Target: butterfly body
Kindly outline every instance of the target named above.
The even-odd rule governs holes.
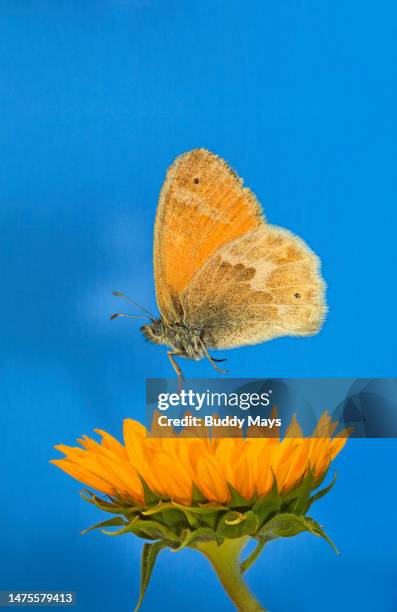
[[[141,330],[146,340],[155,344],[167,345],[172,350],[174,354],[183,357],[194,360],[200,360],[206,355],[203,348],[204,342],[201,336],[201,331],[196,327],[189,327],[180,322],[175,322],[171,324],[166,324],[160,319],[150,324],[142,326]]]

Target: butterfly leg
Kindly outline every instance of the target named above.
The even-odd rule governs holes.
[[[184,378],[180,367],[176,362],[174,358],[175,356],[182,355],[182,353],[168,351],[167,354],[172,365],[178,377],[178,391],[180,392],[182,389],[182,385],[184,381]]]
[[[214,369],[218,372],[222,374],[227,374],[228,372],[228,370],[223,370],[216,365],[214,358],[212,358],[209,354],[204,342],[201,342],[201,345],[203,349],[203,351],[205,355],[210,362]]]

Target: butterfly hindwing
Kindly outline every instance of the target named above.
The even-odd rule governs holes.
[[[222,246],[249,232],[265,223],[260,206],[251,191],[243,186],[243,182],[221,158],[203,149],[196,149],[177,158],[168,171],[160,196],[156,219],[154,235],[154,268],[157,302],[163,321],[170,323],[180,320],[184,317],[180,297],[187,289],[193,277]]]
[[[253,344],[281,336],[296,335],[301,336],[314,334],[318,331],[325,316],[324,284],[319,271],[319,260],[303,241],[286,230],[269,225],[262,225],[256,229],[221,247],[195,275],[181,297],[186,324],[201,329],[206,346],[217,348],[230,348],[242,345]]]

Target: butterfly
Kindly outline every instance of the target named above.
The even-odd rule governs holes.
[[[218,360],[209,354],[210,349],[228,349],[260,343],[282,336],[308,336],[318,332],[325,317],[325,284],[321,276],[319,259],[302,239],[285,229],[267,223],[256,197],[222,158],[205,149],[195,149],[178,157],[169,168],[160,194],[154,229],[154,271],[156,295],[160,318],[156,318],[144,309],[151,321],[140,329],[149,342],[169,346],[168,356],[178,376],[179,389],[183,380],[182,370],[174,358],[181,357],[196,360],[206,358],[219,373],[227,373],[217,365]],[[117,313],[111,317],[134,316]],[[115,291],[114,294],[128,299],[124,294]]]

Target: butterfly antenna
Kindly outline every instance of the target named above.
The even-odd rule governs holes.
[[[111,314],[110,319],[113,320],[119,317],[131,318],[138,319],[145,319],[148,317],[144,315],[132,315],[121,313],[116,313],[112,315]]]
[[[156,319],[152,313],[138,303],[133,300],[127,296],[123,293],[118,291],[114,291],[113,290],[112,295],[116,297],[120,297],[125,300],[141,309],[144,312],[148,315],[150,319],[155,323]]]

